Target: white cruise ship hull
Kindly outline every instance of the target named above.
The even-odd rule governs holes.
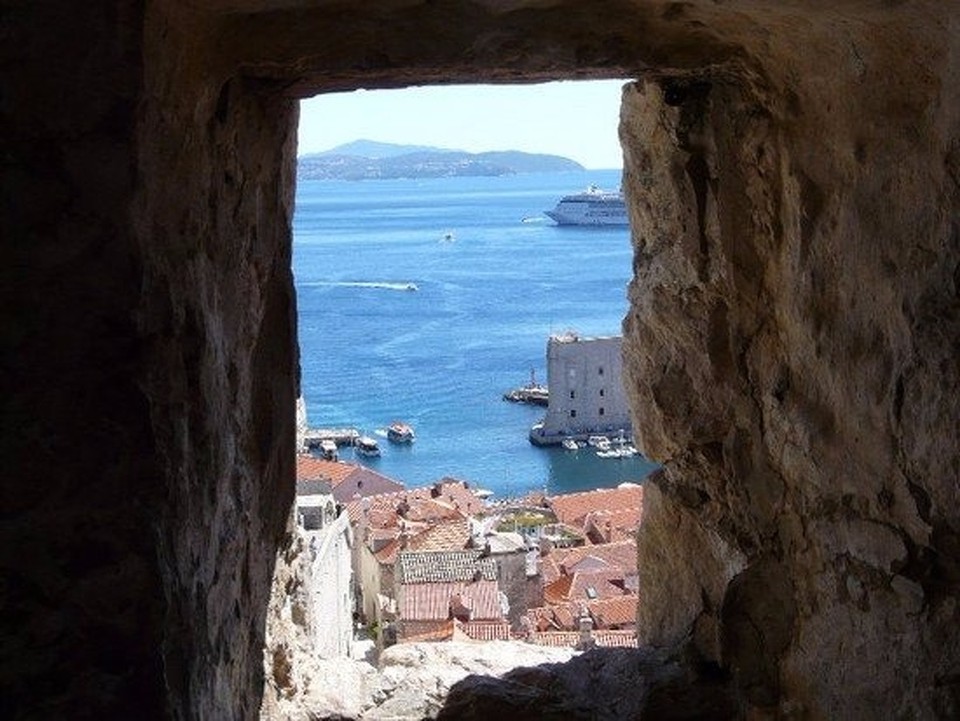
[[[555,208],[544,213],[559,225],[590,226],[627,226],[629,222],[623,197],[620,193],[603,192],[591,186],[586,192],[565,196],[560,200]]]

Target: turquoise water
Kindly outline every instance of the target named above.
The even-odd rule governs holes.
[[[382,457],[362,462],[411,486],[426,484],[449,475],[507,496],[538,489],[559,492],[607,486],[644,477],[654,466],[643,459],[599,459],[591,453],[532,447],[526,433],[545,409],[503,402],[501,393],[527,382],[533,368],[539,381],[546,382],[545,345],[549,334],[571,329],[583,335],[619,335],[633,259],[628,230],[558,227],[541,214],[564,194],[581,190],[591,183],[614,190],[619,185],[620,171],[586,171],[504,177],[346,182],[305,180],[298,185],[294,227],[294,273],[297,286],[302,385],[311,427],[354,427],[381,439]],[[391,445],[385,439],[385,427],[396,419],[413,425],[418,439],[410,447]],[[351,461],[351,451],[344,449],[340,457]]]

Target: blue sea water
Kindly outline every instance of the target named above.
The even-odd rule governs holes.
[[[294,272],[297,291],[303,393],[312,427],[353,427],[381,439],[382,457],[361,461],[411,486],[426,485],[446,475],[469,481],[502,497],[545,489],[553,493],[609,486],[642,479],[655,466],[644,459],[598,459],[592,452],[533,447],[527,439],[528,428],[542,416],[544,409],[504,402],[502,393],[529,381],[533,369],[538,381],[546,383],[546,342],[549,334],[571,329],[585,335],[620,335],[633,259],[628,229],[558,227],[541,214],[563,195],[595,184],[603,188],[619,187],[620,170],[506,176],[374,181],[303,181],[298,184],[294,222]],[[385,441],[385,428],[396,419],[413,425],[418,439],[410,446],[396,446]],[[342,448],[341,458],[351,460],[351,451]]]

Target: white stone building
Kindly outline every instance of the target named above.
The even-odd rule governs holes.
[[[308,492],[314,489],[300,489],[309,491],[297,496],[298,531],[304,542],[302,601],[312,649],[318,658],[332,658],[350,655],[353,642],[353,578],[351,560],[353,537],[348,515],[344,512],[337,515],[336,506],[330,493]]]
[[[547,364],[549,403],[546,416],[530,430],[530,441],[538,445],[558,444],[566,437],[584,439],[593,434],[615,436],[622,430],[628,438],[631,434],[631,416],[622,382],[621,336],[582,338],[574,333],[550,336],[547,345]]]

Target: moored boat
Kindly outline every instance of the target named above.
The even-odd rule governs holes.
[[[549,402],[549,392],[547,386],[537,383],[534,370],[531,368],[531,378],[529,383],[522,387],[511,390],[503,394],[503,399],[511,402],[520,403],[525,403],[542,406],[548,406]]]
[[[331,439],[324,439],[320,441],[320,451],[322,459],[334,461],[338,460],[338,449],[336,443]]]
[[[415,439],[415,434],[412,427],[406,423],[397,421],[391,424],[387,429],[387,437],[389,441],[400,444],[405,443],[412,443]]]
[[[355,443],[355,451],[357,455],[368,457],[376,457],[380,456],[380,449],[376,440],[367,436],[360,436]]]

